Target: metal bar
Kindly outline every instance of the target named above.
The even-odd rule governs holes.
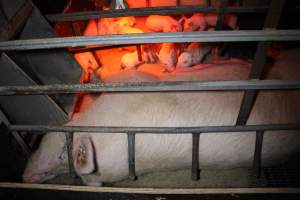
[[[31,13],[33,9],[33,4],[29,1],[25,1],[25,2],[22,6],[17,12],[6,24],[2,25],[2,26],[0,30],[0,41],[3,40],[9,40],[15,36],[21,29],[31,14]]]
[[[191,176],[192,180],[196,181],[200,179],[200,175],[199,160],[199,147],[200,133],[193,133],[192,136],[192,165]]]
[[[79,36],[82,35],[80,27],[78,23],[77,22],[73,22],[75,23],[72,23],[72,26],[74,33],[75,36]]]
[[[30,148],[19,134],[18,132],[14,131],[10,131],[9,127],[10,125],[4,122],[3,123],[0,119],[0,131],[2,131],[1,134],[3,133],[12,134],[12,135],[15,139],[18,144],[22,150],[23,153],[27,160],[29,158],[31,154],[31,150]]]
[[[74,193],[87,192],[92,194],[97,193],[103,193],[105,194],[110,193],[114,194],[118,193],[123,194],[132,194],[127,199],[131,199],[138,194],[142,194],[144,197],[136,196],[141,198],[138,199],[146,199],[144,196],[151,195],[156,195],[148,199],[163,199],[165,195],[196,195],[206,195],[202,199],[224,199],[223,197],[218,196],[210,198],[208,195],[222,195],[227,194],[231,196],[226,199],[242,199],[241,195],[249,195],[254,194],[256,199],[267,199],[265,198],[259,198],[259,195],[265,194],[268,195],[277,195],[277,198],[273,199],[280,199],[280,195],[284,200],[284,195],[296,195],[291,199],[297,199],[300,193],[300,189],[295,187],[293,188],[289,187],[285,187],[277,188],[279,187],[245,188],[172,188],[174,189],[166,188],[150,188],[148,187],[144,188],[122,187],[105,187],[83,186],[68,185],[46,184],[33,184],[6,182],[0,182],[0,187],[2,190],[6,188],[10,190],[12,189],[23,190],[27,190],[32,193],[35,192],[52,191],[65,191],[66,193],[70,192]],[[102,199],[109,199],[106,194]],[[243,199],[252,199],[248,196]],[[112,199],[118,199],[115,195]],[[185,198],[180,197],[176,199],[185,199]],[[192,199],[201,199],[197,196],[197,197]],[[127,198],[119,198],[121,199],[125,199]],[[172,199],[171,197],[166,199]]]
[[[257,178],[260,178],[261,174],[261,161],[262,147],[263,143],[264,131],[257,131],[256,134],[256,139],[255,148],[253,164],[253,171]]]
[[[300,123],[290,124],[280,124],[258,125],[236,126],[214,126],[192,127],[114,127],[92,126],[61,126],[39,125],[13,125],[9,126],[11,131],[25,131],[36,132],[33,134],[43,134],[46,132],[78,132],[101,133],[135,133],[139,134],[148,133],[159,134],[163,133],[168,134],[178,134],[205,133],[228,132],[232,133],[237,132],[262,131],[289,130],[300,130]]]
[[[261,77],[266,60],[267,54],[267,50],[270,46],[272,42],[266,41],[259,43],[256,52],[254,60],[250,74],[250,79],[258,79]],[[247,121],[249,116],[252,109],[252,106],[256,98],[257,94],[257,92],[252,90],[253,91],[246,91],[243,97],[237,121],[237,125],[241,125],[246,124]],[[279,20],[285,4],[286,0],[272,0],[268,13],[267,17],[266,18],[264,27],[268,29],[271,28],[276,28],[279,23]]]
[[[227,42],[266,41],[291,41],[300,40],[300,30],[241,30],[239,31],[220,31],[208,32],[204,31],[198,32],[180,32],[158,33],[131,34],[91,36],[69,37],[45,38],[40,39],[18,40],[0,42],[0,51],[17,50],[49,49],[52,48],[75,47],[94,45],[112,45],[131,44],[154,43],[172,42],[176,43],[189,42]]]
[[[180,0],[176,0],[176,6],[179,7],[181,3]]]
[[[206,0],[206,3],[209,8],[211,5],[211,0]]]
[[[74,85],[65,84],[33,86],[0,86],[0,96],[21,95],[29,95],[52,94],[66,94],[88,92],[92,93],[105,92],[156,92],[163,91],[167,92],[184,91],[224,91],[255,90],[253,89],[262,90],[293,90],[300,89],[300,81],[292,81],[270,80],[246,80],[244,81],[218,81],[188,82],[184,81],[180,82],[143,82],[121,83],[108,83],[86,84],[72,84]]]
[[[146,7],[150,7],[151,6],[150,3],[151,5],[151,0],[146,0]]]
[[[216,30],[222,30],[223,28],[224,21],[224,17],[226,9],[226,7],[228,4],[228,0],[220,0],[220,5],[218,9],[218,15],[216,27]]]
[[[76,36],[81,36],[82,34],[80,27],[78,23],[74,22],[73,24],[72,22],[72,25],[74,32]],[[97,53],[95,49],[90,49],[90,51],[94,57],[96,62],[99,67],[101,66],[101,62],[99,58],[98,57]]]
[[[142,51],[141,46],[139,43],[138,45],[136,45],[138,57],[138,59],[141,63],[143,60],[142,55]]]
[[[129,132],[127,133],[128,141],[128,156],[129,172],[129,179],[134,180],[136,180],[137,176],[136,178],[135,167],[135,133],[131,132]]]
[[[67,13],[49,14],[45,16],[50,22],[65,21],[69,21],[86,20],[102,18],[122,17],[127,16],[145,16],[158,14],[161,15],[173,15],[190,14],[199,12],[204,13],[217,12],[217,8],[213,7],[199,6],[186,6],[180,5],[182,6],[173,6],[157,7],[137,8],[121,9],[117,10],[99,11],[76,12],[72,13]],[[265,13],[268,9],[268,7],[256,6],[254,7],[227,7],[226,12],[235,13]]]
[[[21,148],[27,160],[28,158],[29,160],[29,158],[31,155],[32,151],[29,145],[25,142],[23,138],[18,132],[14,131],[12,131],[11,134],[12,134],[14,138],[17,142]]]
[[[73,132],[67,132],[65,133],[66,137],[67,148],[68,158],[69,172],[70,176],[74,178],[75,177],[77,176],[75,172],[74,164],[73,159],[73,153],[72,155],[73,147]]]

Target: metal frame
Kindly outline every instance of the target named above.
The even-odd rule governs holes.
[[[271,46],[271,42],[267,41],[263,41],[258,44],[254,60],[250,74],[249,78],[252,79],[260,79],[262,75],[263,69],[266,61],[268,48]],[[274,29],[278,26],[281,15],[283,11],[286,0],[272,0],[271,3],[265,22],[264,28],[267,29]],[[257,91],[253,90],[249,91],[250,90],[246,90],[244,95],[243,98],[241,105],[240,110],[237,121],[237,124],[240,125],[246,124],[252,108],[252,106],[255,100],[257,95]]]
[[[12,39],[21,29],[31,14],[34,8],[32,3],[30,2],[32,1],[25,1],[25,2],[17,12],[17,14],[11,18],[8,22],[3,25],[1,26],[3,26],[0,30],[0,41],[3,41]]]
[[[29,95],[52,94],[68,94],[82,92],[89,92],[93,93],[102,92],[156,92],[163,91],[167,92],[182,91],[207,91],[211,90],[216,91],[222,91],[249,90],[257,90],[255,89],[264,90],[291,90],[300,89],[300,81],[294,81],[286,80],[288,81],[272,80],[244,80],[242,81],[213,81],[193,82],[189,81],[169,82],[144,82],[138,83],[134,82],[130,83],[108,83],[86,84],[74,84],[70,85],[64,84],[55,85],[21,86],[0,86],[0,96],[19,95]]]
[[[111,35],[87,37],[53,38],[0,42],[0,50],[6,51],[13,50],[25,50],[55,48],[73,47],[89,45],[112,45],[167,42],[209,42],[248,41],[281,41],[300,40],[300,30],[264,30],[260,31],[220,31],[205,33],[194,32],[182,33],[166,33],[144,34],[118,35]],[[67,132],[68,153],[71,155],[72,141],[72,133],[77,132],[108,133],[124,133],[128,135],[129,175],[130,179],[135,179],[135,160],[134,156],[135,152],[134,146],[135,140],[135,134],[149,133],[160,134],[193,134],[192,177],[195,180],[199,179],[199,159],[198,155],[200,134],[218,132],[256,132],[256,142],[253,165],[254,169],[259,176],[264,131],[287,130],[300,130],[300,123],[296,124],[251,125],[199,127],[111,127],[53,126],[11,125],[8,127],[10,131],[36,131],[37,134],[44,132],[57,131]],[[248,90],[252,92],[257,89],[262,90],[300,89],[300,81],[270,81],[250,80],[248,81],[230,81],[208,82],[146,83],[109,84],[66,85],[30,86],[26,87],[18,86],[14,86],[0,87],[0,95],[37,94],[69,93],[84,92],[118,91],[122,92],[127,91],[141,92],[150,91],[178,91],[235,90]],[[113,17],[133,15],[138,16],[157,13],[162,14],[171,14],[201,12],[212,12],[219,11],[219,28],[222,24],[222,16],[227,12],[265,12],[266,8],[225,8],[225,2],[228,0],[224,0],[220,8],[187,6],[189,7],[181,6],[162,8],[130,9],[126,10],[95,12],[66,14],[60,15],[47,15],[48,19],[52,21],[61,20],[66,20],[93,19],[101,17]],[[266,43],[261,43],[261,47],[258,48],[257,55],[263,63],[264,51],[267,46]],[[272,0],[273,4],[269,10],[269,15],[279,7],[274,6],[277,0]],[[72,160],[68,161],[73,171]],[[278,22],[279,15],[275,18]]]
[[[130,34],[116,35],[87,36],[73,37],[66,37],[48,38],[24,40],[16,40],[0,42],[0,51],[23,50],[46,49],[54,48],[75,47],[94,45],[99,45],[103,46],[112,45],[151,43],[174,42],[174,43],[193,42],[239,42],[262,41],[289,41],[300,40],[300,30],[242,30],[240,31],[225,31],[203,32],[183,32],[161,33]]]
[[[68,21],[85,20],[103,18],[117,17],[132,16],[145,16],[149,15],[158,14],[163,15],[190,14],[198,12],[206,13],[213,12],[217,12],[218,8],[214,7],[198,6],[185,6],[182,5],[178,6],[172,6],[158,7],[136,8],[130,8],[125,10],[119,9],[121,10],[107,11],[93,11],[81,12],[69,13],[49,14],[45,16],[50,22],[63,21]],[[225,13],[265,13],[268,9],[268,7],[257,6],[255,7],[227,7]]]

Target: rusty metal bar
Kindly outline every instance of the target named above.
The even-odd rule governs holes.
[[[270,41],[259,42],[256,52],[254,60],[250,74],[250,79],[257,79],[261,78],[261,77],[266,60],[267,54],[267,49],[270,47],[271,43]],[[265,29],[275,28],[278,26],[280,17],[282,13],[286,0],[272,0],[265,22],[265,26],[264,24]],[[249,116],[252,109],[252,106],[256,98],[257,92],[252,90],[250,91],[246,91],[243,97],[237,121],[237,125],[241,125],[246,124],[247,121]]]
[[[155,43],[172,42],[176,43],[189,42],[232,42],[267,41],[293,41],[300,40],[300,30],[241,30],[237,31],[220,31],[208,32],[204,31],[196,32],[179,32],[157,33],[132,34],[112,35],[87,36],[47,38],[38,39],[20,40],[6,41],[0,42],[0,51],[19,50],[48,49],[54,48],[77,47],[92,45],[105,45],[103,46],[111,45],[134,44]]]
[[[159,134],[163,133],[168,134],[178,134],[205,133],[228,132],[232,133],[237,132],[265,131],[286,130],[300,130],[300,123],[292,123],[290,124],[277,124],[255,125],[233,126],[214,126],[192,127],[115,127],[93,126],[61,126],[39,125],[10,125],[9,128],[12,131],[24,131],[35,132],[32,134],[43,134],[46,132],[78,132],[101,133],[132,133],[141,134],[148,133]]]
[[[200,179],[200,175],[199,160],[199,147],[200,133],[192,133],[192,162],[191,179],[195,181],[196,181]]]
[[[73,132],[67,132],[65,133],[66,137],[66,141],[67,147],[68,158],[69,172],[70,176],[73,177],[73,178],[77,176],[75,172],[74,164],[73,159],[73,153],[72,155],[73,149]]]
[[[186,6],[180,5],[182,6],[175,6],[155,7],[137,8],[121,9],[117,10],[99,11],[76,12],[72,13],[67,13],[49,14],[45,16],[50,22],[65,21],[69,21],[86,20],[102,18],[122,17],[127,16],[145,16],[158,14],[161,15],[176,15],[198,13],[200,12],[203,13],[217,12],[217,8],[213,7],[199,6]],[[225,12],[236,13],[262,13],[266,12],[268,8],[260,6],[253,7],[227,7]]]
[[[129,172],[129,179],[134,180],[136,180],[137,176],[136,178],[135,165],[135,133],[131,132],[129,132],[127,133],[128,141],[128,156]]]
[[[263,140],[264,135],[264,131],[256,131],[256,139],[255,148],[253,164],[253,171],[257,178],[260,178],[261,174],[261,159]]]

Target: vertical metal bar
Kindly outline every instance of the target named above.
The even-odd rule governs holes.
[[[181,3],[180,0],[176,0],[176,6],[180,6]]]
[[[150,0],[146,0],[146,7],[150,7],[151,6],[150,2],[152,1]]]
[[[30,146],[25,142],[23,138],[18,132],[14,131],[11,132],[11,133],[17,142],[20,146],[23,152],[27,159],[29,158],[32,152]]]
[[[238,0],[238,6],[241,7],[243,6],[244,2],[243,0]]]
[[[95,71],[102,66],[102,64],[96,52],[97,51],[91,51],[91,52],[93,55],[97,63],[98,67],[99,68],[95,69]]]
[[[3,130],[9,134],[13,134],[12,135],[18,144],[21,148],[23,152],[27,159],[30,157],[31,153],[31,149],[21,136],[17,131],[10,131],[8,127],[11,124],[5,124],[4,122],[0,121],[0,130]]]
[[[128,141],[128,155],[129,171],[129,179],[134,180],[136,180],[135,165],[135,133],[127,133]]]
[[[138,57],[138,59],[141,63],[143,61],[142,57],[142,53],[141,46],[139,43],[138,45],[136,45]]]
[[[220,5],[218,9],[218,15],[216,27],[216,30],[221,30],[223,29],[224,19],[224,18],[226,7],[228,4],[228,0],[220,0]]]
[[[200,175],[199,160],[199,147],[200,133],[192,133],[192,161],[191,178],[192,180],[196,181],[200,179]]]
[[[270,46],[272,42],[260,42],[257,47],[255,56],[249,78],[252,79],[257,79],[261,78],[267,55],[267,50]],[[252,109],[252,106],[256,98],[257,92],[258,91],[252,90],[247,90],[244,94],[241,105],[240,110],[237,121],[236,125],[242,125],[246,124],[247,121],[249,116]],[[269,8],[267,16],[265,22],[265,26],[264,24],[265,29],[270,28],[275,28],[278,26],[281,14],[283,10],[286,0],[272,0],[271,4]]]
[[[82,32],[81,34],[81,30],[79,24],[75,22],[74,23],[73,21],[72,26],[75,36],[81,36]]]
[[[74,169],[73,154],[72,155],[73,147],[73,134],[74,136],[73,132],[67,132],[65,133],[66,137],[67,149],[68,156],[69,172],[71,177],[76,177],[75,168]]]
[[[76,36],[81,36],[82,34],[80,27],[81,26],[77,23],[76,22],[72,23],[72,25],[74,32]],[[101,67],[102,64],[101,63],[100,59],[99,59],[95,50],[94,51],[92,50],[91,52],[94,57],[96,62],[99,68],[100,67]]]
[[[206,0],[206,4],[209,8],[211,5],[211,0]]]
[[[257,130],[256,135],[255,149],[254,154],[253,167],[253,171],[257,178],[260,178],[261,174],[261,161],[262,147],[263,143],[264,131],[258,131]]]

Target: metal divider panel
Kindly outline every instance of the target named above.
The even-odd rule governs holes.
[[[46,95],[28,96],[16,95],[18,96],[0,96],[0,105],[4,112],[13,124],[34,124],[36,125],[41,124],[57,125],[61,125],[67,122],[68,118],[65,112],[50,98]],[[0,65],[0,86],[15,85],[21,85],[28,86],[37,84],[25,74],[4,52],[1,56]]]

